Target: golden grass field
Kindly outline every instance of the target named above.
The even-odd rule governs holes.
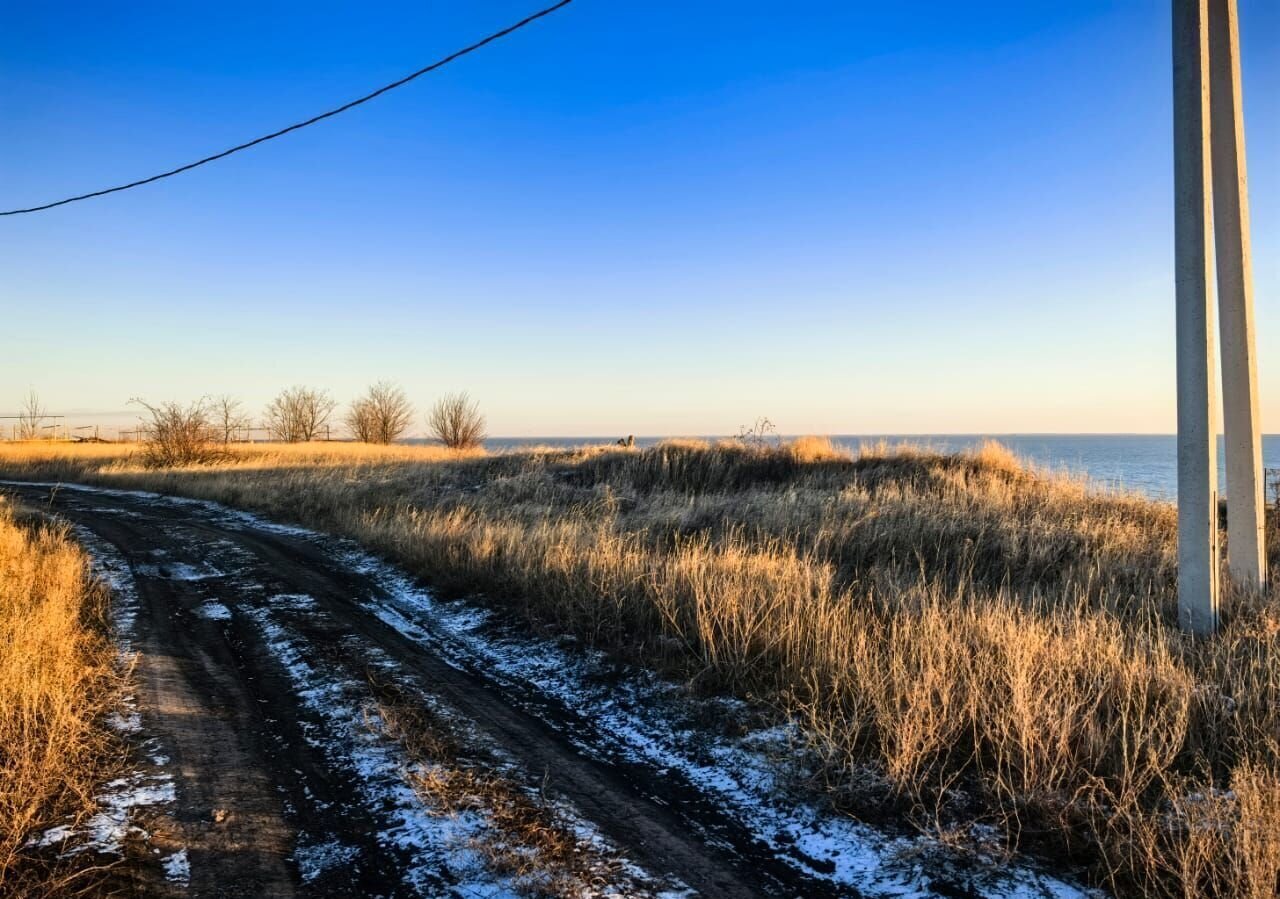
[[[84,482],[207,498],[353,537],[450,593],[478,593],[551,631],[568,632],[631,659],[685,678],[697,689],[747,696],[799,722],[822,761],[821,787],[842,807],[925,828],[962,843],[974,824],[994,825],[1008,845],[1086,866],[1095,882],[1125,895],[1274,897],[1280,880],[1280,608],[1274,594],[1229,596],[1224,628],[1214,639],[1196,642],[1176,632],[1174,507],[1028,468],[995,444],[962,456],[873,446],[851,456],[819,438],[766,447],[675,440],[644,451],[609,447],[458,455],[440,449],[339,444],[234,447],[221,464],[177,469],[146,469],[134,449],[118,446],[0,445],[0,472],[6,477]],[[1275,563],[1280,541],[1271,526],[1269,551]]]
[[[0,682],[0,896],[75,896],[86,872],[83,868],[38,857],[24,845],[43,829],[89,813],[93,807],[93,794],[117,759],[114,742],[103,727],[103,719],[115,699],[120,676],[105,628],[106,593],[90,579],[86,557],[61,528],[20,524],[7,503],[0,499]]]

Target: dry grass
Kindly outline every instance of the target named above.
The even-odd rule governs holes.
[[[756,697],[802,722],[825,761],[825,780],[836,801],[949,830],[979,820],[1004,827],[1010,844],[1089,866],[1096,881],[1128,895],[1271,897],[1280,878],[1280,613],[1274,597],[1235,597],[1218,638],[1193,643],[1176,632],[1175,624],[1175,514],[1171,505],[1095,490],[1082,481],[1028,469],[998,445],[959,455],[873,445],[854,455],[809,437],[777,448],[683,441],[640,451],[612,448],[459,456],[441,450],[342,446],[241,448],[235,461],[210,467],[146,473],[127,455],[72,451],[52,458],[45,449],[0,448],[0,468],[13,476],[89,481],[211,498],[347,534],[399,560],[446,591],[485,593],[549,629],[566,630],[643,662],[682,672],[700,688]]]
[[[0,678],[0,895],[69,896],[87,887],[84,868],[57,861],[26,847],[30,838],[50,826],[88,813],[93,807],[93,794],[113,761],[113,744],[101,724],[115,694],[116,677],[112,652],[104,634],[105,593],[89,577],[86,557],[60,528],[25,526],[15,521],[12,509],[0,498]]]

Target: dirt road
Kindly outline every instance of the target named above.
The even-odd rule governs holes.
[[[592,878],[596,895],[694,895],[710,897],[854,895],[804,871],[830,862],[782,857],[677,770],[617,755],[600,723],[519,681],[493,673],[463,652],[432,652],[450,640],[426,614],[407,612],[375,574],[353,569],[349,545],[189,503],[162,502],[147,495],[10,485],[6,489],[28,507],[43,509],[71,521],[132,603],[122,636],[137,654],[138,709],[158,776],[173,777],[175,800],[143,811],[133,833],[148,837],[133,853],[133,891],[203,897],[510,895],[521,883],[477,849],[483,814],[439,814],[405,780],[414,758],[377,719],[378,699],[388,689],[452,721],[489,747],[497,772],[574,820],[585,849],[608,860]]]

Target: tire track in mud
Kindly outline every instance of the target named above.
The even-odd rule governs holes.
[[[537,785],[589,823],[631,863],[648,874],[616,888],[613,895],[676,894],[684,887],[706,897],[856,895],[801,872],[725,812],[680,773],[617,757],[596,725],[557,701],[454,658],[434,655],[376,611],[387,595],[375,577],[355,571],[326,543],[239,521],[230,524],[196,504],[164,504],[144,496],[9,486],[21,499],[66,518],[112,546],[129,564],[140,602],[133,641],[140,652],[140,706],[146,727],[163,741],[171,759],[180,797],[167,821],[150,825],[188,848],[191,896],[401,896],[463,894],[503,895],[501,878],[479,884],[474,859],[461,861],[432,829],[429,812],[417,808],[403,778],[397,793],[394,749],[351,718],[351,709],[366,708],[369,671],[454,712],[500,751],[527,786]],[[432,622],[414,619],[413,626],[429,629]]]

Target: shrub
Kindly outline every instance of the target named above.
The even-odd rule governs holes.
[[[400,387],[385,381],[380,381],[369,388],[365,395],[353,402],[344,420],[356,440],[366,443],[389,444],[400,438],[407,430],[413,415],[413,407]]]
[[[434,405],[428,416],[428,425],[431,431],[445,446],[456,450],[480,447],[486,437],[484,416],[480,412],[477,404],[464,392],[444,396]]]
[[[154,405],[135,398],[132,402],[143,407],[150,418],[142,427],[147,436],[143,454],[143,463],[152,468],[210,463],[221,458],[223,453],[215,444],[216,439],[207,400],[201,399],[186,406],[173,400]]]

